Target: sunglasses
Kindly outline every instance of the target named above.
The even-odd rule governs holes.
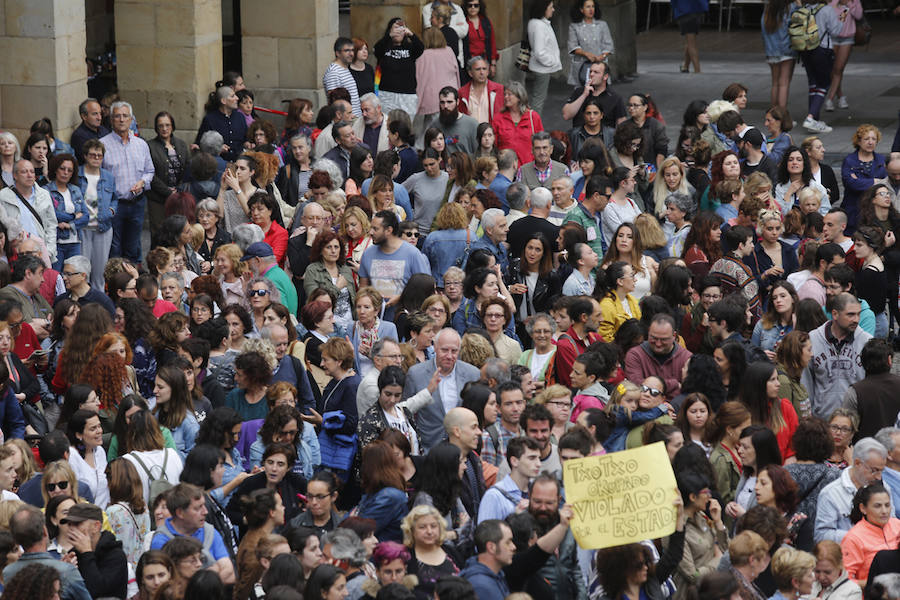
[[[265,296],[270,292],[267,290],[251,290],[248,292],[248,296],[252,297],[257,296]]]
[[[419,237],[419,233],[414,231],[408,231],[403,233],[404,236],[417,238]]]
[[[644,392],[651,393],[649,394],[653,397],[657,397],[662,394],[662,391],[657,389],[651,388],[649,386],[643,385],[641,387],[641,391]]]
[[[67,518],[64,518],[59,521],[60,525],[76,525],[82,522],[83,521],[71,520]]]
[[[68,488],[69,482],[65,480],[58,483],[54,483],[50,482],[47,483],[47,488],[49,492],[54,492],[57,488],[61,490],[65,490]]]

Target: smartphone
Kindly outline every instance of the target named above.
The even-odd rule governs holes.
[[[33,352],[30,356],[33,357],[40,357],[44,356],[48,354],[48,351],[44,349],[38,349]]]
[[[232,176],[236,176],[236,167],[235,163],[232,162],[228,163],[228,164],[226,168]]]

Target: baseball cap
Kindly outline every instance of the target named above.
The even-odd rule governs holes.
[[[740,139],[751,144],[754,147],[761,147],[764,142],[764,138],[761,132],[756,127],[747,127],[741,134]]]
[[[275,256],[272,248],[268,243],[262,242],[253,242],[246,250],[244,256],[242,256],[241,261],[247,261],[253,258],[262,258]]]
[[[96,505],[88,503],[78,503],[71,507],[67,515],[62,521],[66,521],[74,523],[79,523],[88,520],[93,520],[102,522],[103,518],[102,510]]]

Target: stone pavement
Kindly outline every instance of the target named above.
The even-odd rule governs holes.
[[[623,97],[636,92],[649,93],[656,102],[665,120],[671,152],[676,144],[684,109],[691,100],[701,98],[710,101],[721,97],[722,90],[731,82],[740,82],[749,88],[749,104],[743,115],[747,123],[762,129],[764,115],[769,105],[771,75],[765,60],[759,29],[750,28],[719,33],[713,28],[704,28],[698,38],[702,73],[679,73],[682,51],[682,40],[675,26],[660,26],[638,35],[638,77],[629,83],[619,83],[612,87]],[[854,48],[844,76],[843,88],[851,109],[822,112],[822,118],[835,129],[830,133],[821,135],[827,151],[826,160],[839,172],[842,158],[853,150],[851,139],[857,127],[864,122],[876,125],[884,135],[877,152],[888,152],[897,128],[900,103],[900,31],[897,19],[870,19],[875,33],[869,48]],[[800,126],[807,113],[807,83],[805,70],[797,63],[790,89],[789,110],[798,125],[790,134],[798,145],[809,133]],[[553,80],[543,116],[545,128],[569,130],[570,124],[562,120],[561,109],[571,90],[563,80]]]

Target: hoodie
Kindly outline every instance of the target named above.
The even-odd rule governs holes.
[[[120,541],[116,539],[115,535],[107,531],[102,531],[95,549],[89,552],[77,553],[78,569],[84,579],[85,585],[93,598],[111,597],[118,598],[126,598],[128,577],[127,558]]]
[[[609,401],[609,391],[603,386],[601,381],[596,381],[583,390],[580,390],[575,396],[573,400],[574,404],[570,421],[575,424],[580,413],[589,408],[595,408],[604,409]]]
[[[480,600],[503,600],[508,596],[510,592],[503,572],[495,573],[486,566],[478,561],[478,555],[468,558],[466,566],[459,575],[470,582],[474,589],[476,597]]]

